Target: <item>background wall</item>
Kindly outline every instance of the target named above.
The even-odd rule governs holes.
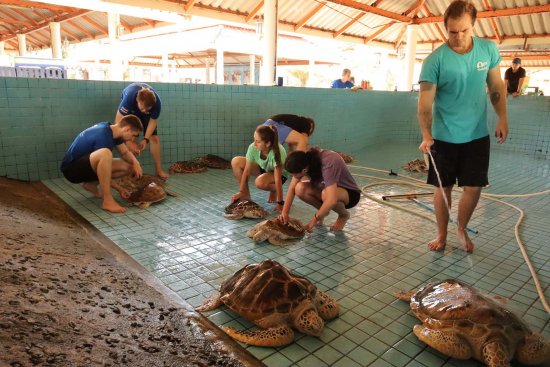
[[[417,93],[404,92],[352,91],[348,90],[303,88],[186,84],[151,84],[162,98],[162,112],[159,121],[159,134],[163,149],[163,160],[166,170],[173,161],[192,159],[196,156],[211,153],[228,158],[245,153],[247,146],[252,142],[254,128],[272,114],[291,113],[313,117],[316,122],[316,130],[310,141],[312,145],[353,153],[373,144],[389,142],[420,143],[420,136],[416,118]],[[65,151],[78,133],[99,121],[113,121],[120,98],[120,93],[127,83],[121,82],[12,78],[0,78],[0,176],[24,180],[36,180],[60,177],[59,166]],[[501,148],[550,157],[550,99],[545,97],[522,97],[509,100],[510,140]],[[147,151],[140,158],[145,171],[152,172],[150,155]],[[497,118],[491,112],[489,124],[493,127]]]

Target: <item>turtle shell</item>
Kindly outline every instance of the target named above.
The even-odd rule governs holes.
[[[207,167],[203,164],[195,161],[179,161],[174,163],[169,167],[169,172],[172,173],[200,173],[206,171]]]
[[[307,279],[291,272],[278,262],[271,260],[266,260],[258,264],[249,264],[238,271],[221,285],[220,292],[221,300],[230,308],[244,317],[253,322],[262,318],[277,313],[288,317],[296,307],[303,302],[314,301],[318,289]]]
[[[224,210],[227,214],[231,214],[240,213],[248,211],[255,211],[258,213],[258,217],[265,217],[268,213],[258,204],[250,200],[245,200],[241,201],[238,201],[229,205],[224,208]]]
[[[354,159],[353,158],[351,155],[341,152],[337,151],[336,153],[338,153],[342,158],[346,164],[352,163]]]
[[[284,224],[276,218],[267,221],[264,225],[264,229],[274,232],[282,234],[283,237],[292,238],[300,238],[304,236],[306,231],[304,227],[300,221],[293,218],[289,218],[288,223]]]
[[[490,337],[493,332],[510,336],[514,335],[521,336],[530,334],[528,327],[514,314],[493,300],[481,294],[471,286],[453,279],[429,284],[419,290],[412,296],[410,304],[412,310],[423,323],[433,329],[450,328],[465,334],[482,334],[476,336]]]
[[[226,169],[231,168],[231,162],[223,158],[216,155],[208,154],[206,155],[195,158],[195,161],[206,166],[210,168],[222,169]]]
[[[136,204],[143,203],[152,203],[160,201],[166,198],[167,195],[165,189],[160,185],[152,181],[151,183],[132,193],[128,199],[128,201]]]
[[[166,186],[166,182],[158,177],[147,174],[143,174],[139,179],[131,175],[127,175],[113,180],[116,185],[124,189],[129,192],[133,193],[152,183],[154,183],[164,188]]]

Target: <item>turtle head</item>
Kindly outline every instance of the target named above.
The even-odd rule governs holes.
[[[527,335],[517,348],[515,356],[515,359],[521,363],[529,365],[537,365],[542,364],[546,362],[550,362],[550,341],[546,340],[539,334],[533,333],[534,334]]]
[[[331,297],[325,292],[317,291],[315,303],[319,314],[324,320],[329,320],[335,318],[339,313],[339,306],[335,299]]]
[[[295,321],[295,328],[299,331],[305,334],[313,336],[318,336],[322,333],[324,326],[324,321],[315,310],[314,308],[307,308],[299,315]]]

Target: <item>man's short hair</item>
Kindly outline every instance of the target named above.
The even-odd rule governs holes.
[[[514,58],[512,62],[514,64],[521,64],[521,59],[519,58]]]
[[[152,108],[156,102],[156,98],[155,94],[151,89],[147,88],[143,88],[138,92],[137,96],[137,100],[142,102],[146,109],[147,108]]]
[[[140,119],[136,116],[131,114],[121,117],[123,118],[119,121],[120,127],[130,126],[132,130],[138,131],[139,132],[143,131],[143,126]]]
[[[477,11],[475,7],[471,2],[462,0],[456,0],[451,3],[446,10],[444,14],[444,25],[447,30],[447,23],[449,18],[456,19],[461,17],[465,14],[469,14],[471,18],[473,24],[475,23],[477,15]]]
[[[351,70],[346,68],[344,70],[343,68],[342,76],[349,75],[351,74]]]

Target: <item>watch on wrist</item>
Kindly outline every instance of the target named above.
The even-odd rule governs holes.
[[[144,137],[143,139],[148,143],[150,142],[149,138]]]

